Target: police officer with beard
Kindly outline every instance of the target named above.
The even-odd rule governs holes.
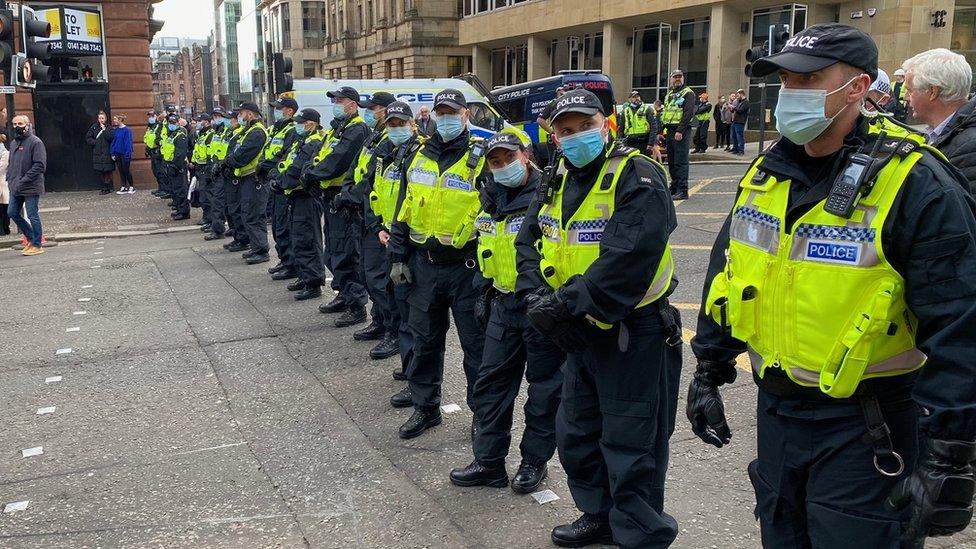
[[[294,116],[298,109],[298,103],[292,98],[285,98],[269,103],[274,110],[275,123],[269,132],[270,138],[264,152],[264,157],[259,168],[259,173],[268,183],[270,187],[272,207],[272,233],[274,237],[275,247],[279,262],[267,270],[274,280],[285,280],[297,277],[290,246],[290,232],[287,200],[279,185],[272,184],[277,178],[279,164],[296,139]]]
[[[696,97],[694,91],[684,83],[684,74],[680,69],[676,69],[670,74],[671,86],[665,97],[661,114],[661,122],[666,131],[666,147],[668,159],[668,169],[671,179],[671,192],[675,200],[684,200],[688,198],[688,180],[691,137],[691,122],[694,117],[696,109]]]
[[[528,323],[567,352],[561,405],[556,418],[556,440],[573,498],[583,515],[572,523],[553,528],[551,541],[560,546],[575,547],[612,541],[626,548],[668,547],[677,534],[677,522],[664,511],[664,488],[669,451],[669,437],[673,433],[681,362],[679,317],[666,298],[676,284],[669,238],[677,223],[663,168],[630,147],[608,145],[609,125],[600,100],[588,90],[573,90],[557,101],[551,124],[564,157],[527,214],[520,235],[518,292],[526,292]]]
[[[782,84],[776,110],[776,125],[781,137],[743,176],[732,210],[713,247],[696,337],[691,342],[699,363],[688,393],[687,414],[696,435],[719,448],[732,440],[718,388],[736,379],[735,357],[747,351],[758,390],[758,457],[748,466],[765,547],[922,547],[925,537],[947,535],[963,530],[972,517],[976,447],[976,220],[964,177],[916,135],[903,131],[890,134],[861,115],[863,103],[878,69],[878,50],[870,36],[850,26],[833,23],[811,26],[789,40],[781,52],[752,64],[754,78],[777,73]]]
[[[426,141],[402,173],[401,201],[391,233],[391,278],[395,284],[408,284],[409,326],[414,336],[414,358],[406,370],[414,412],[398,431],[402,439],[416,438],[426,430],[441,423],[440,403],[444,364],[445,339],[449,326],[449,313],[452,313],[464,356],[463,367],[467,383],[467,405],[474,412],[473,386],[481,362],[485,336],[474,315],[474,304],[478,295],[473,280],[477,265],[475,217],[481,209],[476,181],[485,163],[483,142],[472,140],[467,128],[468,112],[464,95],[456,89],[446,89],[435,95],[434,108],[437,133]]]
[[[541,173],[530,162],[525,146],[514,133],[501,132],[486,142],[487,164],[491,173],[481,191],[482,212],[477,217],[479,275],[475,280],[481,291],[475,310],[480,324],[486,331],[483,359],[472,393],[478,425],[473,442],[474,460],[469,466],[452,470],[449,477],[455,485],[505,487],[509,481],[504,462],[511,442],[511,430],[515,400],[519,393],[523,375],[528,383],[524,430],[520,445],[521,463],[511,485],[514,492],[525,494],[535,491],[547,475],[547,463],[555,451],[555,416],[559,405],[562,376],[560,369],[565,360],[565,353],[529,325],[525,315],[525,295],[516,295],[516,239],[531,201],[536,195]]]

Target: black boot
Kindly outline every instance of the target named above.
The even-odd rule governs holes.
[[[334,299],[327,303],[319,306],[319,312],[327,314],[331,314],[343,312],[349,307],[342,295],[337,295]]]
[[[370,358],[374,360],[380,360],[392,357],[399,354],[399,338],[397,334],[389,332],[384,334],[383,338],[369,353]],[[395,375],[393,379],[397,379]]]
[[[381,324],[377,323],[375,319],[366,327],[353,333],[353,339],[357,341],[363,341],[382,340],[385,334],[385,330]]]
[[[561,547],[581,547],[593,544],[612,544],[612,534],[608,519],[589,514],[585,514],[572,523],[558,526],[552,530],[551,539],[554,544]]]
[[[239,241],[235,241],[224,247],[230,252],[239,252],[248,249],[249,245]]]
[[[395,381],[405,381],[407,378],[405,371],[401,369],[397,369],[393,371],[392,376]]]
[[[399,437],[402,439],[411,439],[419,436],[429,429],[442,423],[442,417],[439,408],[427,409],[429,410],[416,409],[409,419],[399,428]]]
[[[294,298],[299,301],[311,299],[321,297],[322,293],[321,286],[317,285],[307,286],[297,293],[295,294]]]
[[[547,475],[547,465],[544,463],[539,464],[529,460],[523,459],[514,478],[513,476],[511,487],[514,492],[522,494],[528,494],[534,492],[540,485]]]
[[[342,328],[351,326],[365,322],[367,319],[367,313],[365,307],[361,306],[354,307],[350,307],[336,319],[334,323],[337,328]]]
[[[297,280],[288,284],[286,288],[289,291],[298,291],[303,290],[307,287],[305,282],[301,280]]]
[[[225,238],[225,234],[221,233],[216,233],[212,232],[207,234],[204,236],[204,240],[209,241],[221,239]]]
[[[285,269],[279,270],[275,272],[271,275],[271,279],[277,281],[288,280],[293,279],[298,277],[298,273],[294,269],[286,268]]]
[[[462,487],[483,486],[498,488],[502,488],[508,485],[508,480],[507,473],[504,466],[496,468],[489,468],[475,461],[463,468],[456,468],[451,471],[449,476],[451,481],[454,485]]]
[[[246,258],[246,263],[249,265],[253,265],[262,263],[270,261],[270,257],[267,251],[262,252],[257,252],[252,254]]]
[[[275,266],[268,268],[268,273],[270,274],[274,274],[288,267],[282,262],[280,260]]]
[[[407,387],[390,397],[390,405],[395,408],[405,408],[413,406],[412,393],[409,387]]]

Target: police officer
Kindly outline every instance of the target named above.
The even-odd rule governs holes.
[[[775,120],[781,137],[743,176],[732,212],[714,244],[693,349],[699,363],[688,393],[687,415],[697,436],[720,448],[732,439],[718,387],[736,378],[735,358],[747,350],[758,391],[758,457],[748,467],[765,547],[921,547],[926,536],[947,535],[961,530],[971,521],[976,453],[976,276],[976,221],[963,178],[916,135],[880,135],[859,112],[877,70],[878,50],[870,37],[854,27],[834,23],[811,26],[790,39],[781,52],[752,64],[754,78],[778,73],[781,83]]]
[[[629,96],[629,100],[623,107],[622,114],[624,142],[628,146],[634,148],[643,153],[647,151],[652,135],[656,140],[657,134],[657,120],[652,108],[648,105],[643,103],[640,94],[637,90],[633,90]]]
[[[905,72],[903,68],[899,68],[894,71],[895,82],[891,87],[890,102],[886,105],[886,109],[893,114],[896,120],[903,122],[907,121],[908,111],[908,107],[906,99],[907,93],[907,86],[905,82]]]
[[[698,123],[695,135],[695,149],[690,152],[697,153],[703,153],[707,151],[707,146],[708,130],[712,116],[712,105],[709,101],[709,97],[707,92],[703,92],[698,99],[698,104],[695,110],[695,119]]]
[[[301,301],[320,297],[325,278],[323,254],[323,243],[321,190],[318,185],[302,185],[303,168],[307,167],[318,153],[324,142],[320,113],[314,109],[302,109],[294,118],[295,128],[295,138],[290,144],[277,168],[276,186],[287,199],[289,212],[290,254],[297,280],[287,286],[288,290],[297,292],[294,299]],[[282,280],[282,272],[277,272],[271,278]]]
[[[486,142],[487,163],[491,174],[481,192],[482,211],[477,217],[479,274],[475,280],[482,290],[475,309],[480,324],[486,331],[483,359],[472,394],[479,423],[473,442],[474,461],[466,467],[452,470],[449,478],[455,485],[504,487],[509,483],[504,461],[511,442],[512,417],[523,375],[528,383],[528,398],[525,404],[525,429],[520,443],[521,463],[511,485],[517,493],[530,493],[536,490],[547,475],[547,463],[555,451],[555,416],[559,405],[562,376],[560,369],[565,360],[565,353],[529,325],[526,318],[524,296],[515,295],[517,273],[515,242],[531,200],[536,196],[540,173],[530,162],[525,147],[514,133],[498,133]]]
[[[474,220],[481,207],[476,182],[485,162],[483,142],[472,139],[467,127],[469,113],[464,95],[456,89],[445,89],[435,95],[434,106],[436,134],[425,142],[402,173],[402,200],[391,234],[391,278],[395,284],[409,284],[409,326],[414,336],[414,357],[406,372],[415,413],[399,428],[399,437],[407,439],[421,435],[425,430],[441,423],[440,402],[444,363],[445,338],[449,325],[448,314],[452,312],[463,353],[463,368],[467,383],[467,405],[475,411],[472,391],[483,353],[484,335],[474,315],[474,306],[478,293],[472,283],[476,268],[476,233]]]
[[[370,358],[377,359],[392,356],[391,349],[400,354],[400,365],[393,373],[394,380],[406,381],[405,371],[413,356],[413,337],[409,329],[408,322],[410,306],[407,302],[408,285],[393,285],[389,279],[390,267],[390,233],[402,187],[402,173],[405,166],[409,166],[422,141],[410,107],[406,103],[397,101],[387,105],[385,121],[389,143],[392,147],[388,154],[378,158],[364,182],[364,195],[369,197],[364,213],[366,238],[375,238],[382,248],[382,258],[373,257],[370,247],[364,244],[364,262],[369,273],[380,268],[380,261],[389,281],[385,288],[388,313],[384,313],[384,338],[370,352]],[[413,405],[408,388],[395,395],[391,402],[397,407],[409,407]],[[379,303],[384,297],[378,296],[374,300]]]
[[[387,137],[385,122],[385,109],[396,100],[391,93],[385,92],[375,92],[369,99],[359,102],[365,123],[372,130],[344,181],[342,190],[333,200],[333,209],[340,215],[347,216],[347,221],[355,227],[350,231],[359,236],[359,241],[352,251],[355,255],[355,262],[361,266],[365,288],[372,302],[370,325],[352,334],[356,341],[382,340],[385,336],[388,322],[392,315],[393,301],[388,299],[387,287],[391,284],[385,248],[373,234],[367,235],[364,230],[364,209],[366,180],[373,177],[376,162],[390,154],[394,147]],[[370,352],[376,359],[387,358],[398,353],[395,339],[385,347],[383,357]]]
[[[240,110],[234,109],[227,113],[229,132],[227,136],[227,151],[223,161],[218,165],[224,181],[224,193],[226,200],[226,214],[229,228],[232,232],[233,240],[223,245],[224,249],[233,252],[237,252],[250,249],[249,238],[243,227],[243,222],[241,214],[241,197],[239,181],[234,175],[234,169],[227,166],[226,161],[229,156],[234,153],[240,143],[242,133],[245,128],[240,122]]]
[[[688,181],[691,121],[694,116],[696,108],[696,102],[694,90],[684,84],[684,75],[680,69],[675,69],[670,76],[670,88],[665,97],[661,114],[661,122],[666,131],[666,145],[668,168],[671,180],[671,193],[675,200],[683,200],[688,198]]]
[[[275,123],[270,131],[270,140],[264,151],[264,157],[259,168],[259,177],[268,182],[270,189],[270,198],[272,205],[272,232],[275,244],[275,250],[279,260],[277,264],[267,270],[274,280],[286,280],[298,277],[291,252],[290,239],[290,223],[288,219],[288,205],[287,200],[279,185],[270,185],[277,177],[279,164],[298,137],[295,133],[294,115],[298,112],[298,103],[292,98],[283,98],[269,103],[274,110]]]
[[[268,140],[267,130],[262,122],[259,109],[255,103],[242,103],[239,109],[241,124],[237,145],[224,162],[225,167],[232,170],[232,176],[236,182],[239,190],[240,218],[241,224],[236,226],[235,234],[242,232],[246,234],[250,249],[242,255],[248,264],[259,264],[270,260],[265,215],[269,189],[257,174],[259,164],[263,157],[263,151]]]
[[[209,216],[207,220],[210,230],[204,238],[206,241],[224,239],[226,228],[225,221],[226,213],[225,181],[219,165],[226,157],[231,132],[229,120],[225,115],[225,111],[218,105],[212,113],[211,138],[207,150],[209,161],[209,175],[206,191],[208,203],[210,204]]]
[[[210,159],[209,152],[214,135],[214,131],[211,126],[211,115],[204,113],[197,116],[196,125],[197,132],[194,141],[189,165],[192,176],[196,178],[196,190],[199,203],[203,213],[200,224],[202,232],[211,232],[212,228],[209,222],[210,216],[210,202],[208,194],[208,188],[210,184]]]
[[[518,293],[527,292],[529,324],[567,352],[562,398],[556,421],[556,440],[573,498],[583,515],[572,523],[553,528],[551,541],[560,546],[575,547],[612,541],[627,548],[667,547],[677,535],[677,523],[663,509],[669,441],[674,425],[681,360],[678,313],[665,299],[676,283],[668,237],[677,225],[674,209],[667,190],[664,168],[629,147],[608,145],[609,125],[599,98],[587,90],[573,90],[558,101],[552,122],[564,158],[551,181],[544,182],[543,199],[530,207],[518,238]]]
[[[186,177],[186,167],[188,148],[188,138],[185,130],[178,125],[179,115],[171,112],[167,117],[167,126],[165,136],[160,143],[160,156],[168,188],[172,196],[174,209],[171,216],[174,221],[188,219],[190,206],[187,198],[188,184]]]
[[[355,161],[370,132],[358,110],[359,93],[352,87],[345,86],[327,94],[334,102],[331,129],[326,136],[324,144],[303,176],[309,184],[318,184],[323,191],[322,204],[331,208],[333,199],[340,192],[343,180]],[[326,250],[326,265],[333,274],[333,289],[337,289],[338,295],[328,303],[319,307],[320,313],[344,313],[335,320],[335,327],[347,327],[366,321],[365,305],[367,298],[364,282],[355,251],[358,240],[356,226],[344,216],[330,210],[325,217],[326,221],[324,231]]]
[[[153,110],[147,113],[147,126],[143,138],[145,146],[145,156],[150,159],[151,165],[151,171],[157,182],[157,189],[151,192],[153,195],[159,197],[164,194],[162,178],[160,175],[160,171],[158,151],[159,141],[158,131],[161,124],[158,120],[157,115]]]

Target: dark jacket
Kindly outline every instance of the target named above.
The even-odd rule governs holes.
[[[971,440],[976,436],[976,364],[971,358],[976,344],[976,225],[974,198],[963,188],[962,174],[925,152],[909,174],[893,207],[881,236],[883,249],[891,266],[903,277],[908,307],[917,320],[916,346],[929,357],[924,367],[914,374],[889,378],[903,382],[923,411],[919,416],[919,427],[924,435],[942,439]],[[786,215],[787,232],[792,232],[798,219],[826,197],[846,155],[874,140],[862,124],[846,138],[843,150],[827,158],[810,158],[801,147],[781,138],[766,154],[762,169],[781,180],[792,180]],[[697,334],[691,344],[698,361],[730,362],[746,350],[745,344],[726,332],[707,314],[699,312]],[[725,267],[730,221],[728,217],[713,246],[704,287],[705,296],[713,279]],[[820,389],[796,387],[802,398],[820,399]],[[761,390],[771,375],[785,377],[778,368],[766,369],[764,379],[755,378]],[[888,378],[867,380],[861,385],[866,392],[888,382]],[[836,399],[840,403],[855,403],[856,399]]]
[[[746,99],[737,100],[734,106],[733,123],[740,123],[745,124],[747,121],[751,105],[750,101],[747,97]]]
[[[435,121],[432,116],[429,116],[426,122],[419,118],[416,121],[418,134],[425,137],[429,137],[433,136],[436,132],[437,125]]]
[[[42,141],[36,135],[30,134],[21,139],[15,138],[10,145],[10,152],[7,173],[7,182],[11,196],[31,196],[40,195],[45,192],[44,179],[44,174],[46,170],[46,149]]]
[[[96,121],[88,130],[86,136],[86,141],[92,148],[92,159],[93,169],[98,172],[109,172],[114,171],[115,167],[114,163],[111,158],[111,148],[113,136],[113,128],[107,125],[103,130]]]
[[[345,174],[355,162],[361,148],[371,132],[367,125],[363,123],[349,124],[352,119],[348,117],[340,121],[334,119],[331,123],[338,141],[327,156],[320,162],[309,167],[306,171],[306,179],[318,182],[333,179]]]
[[[965,175],[968,180],[971,192],[976,192],[976,99],[967,103],[956,112],[942,133],[933,140],[931,145],[942,151],[949,160],[951,164]]]

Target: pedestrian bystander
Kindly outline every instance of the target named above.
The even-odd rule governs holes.
[[[39,200],[44,191],[44,174],[46,170],[46,150],[42,141],[31,132],[30,121],[26,115],[16,115],[13,120],[14,139],[10,146],[9,162],[6,173],[10,196],[7,213],[27,239],[22,255],[35,255],[43,253],[42,242],[42,227],[38,209]],[[26,220],[22,213],[22,209],[26,210]]]

